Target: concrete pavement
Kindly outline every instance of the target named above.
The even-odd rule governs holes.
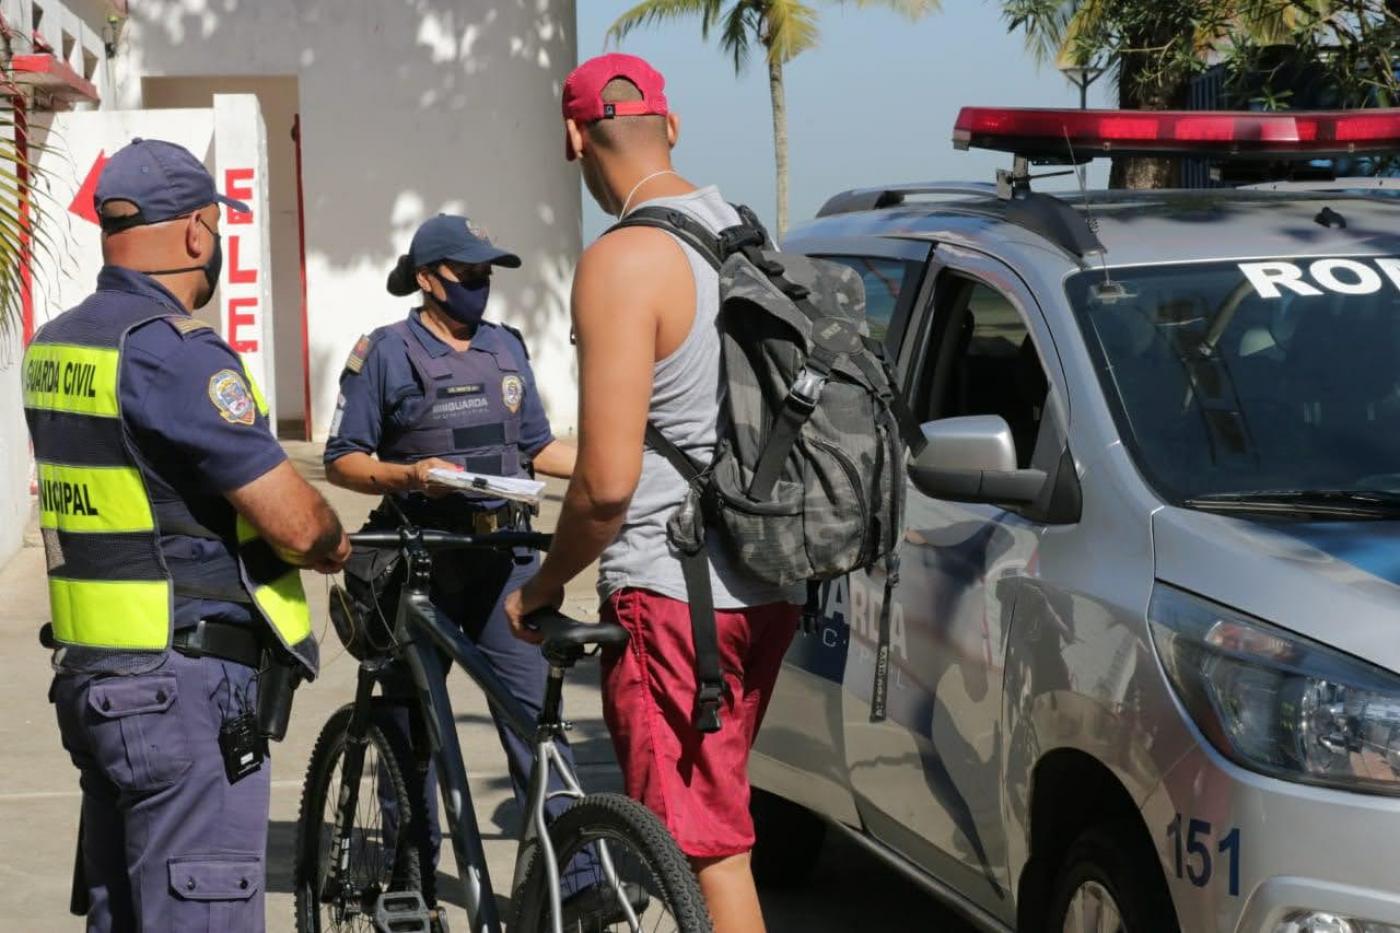
[[[0,737],[0,916],[6,929],[37,931],[80,930],[80,921],[66,914],[79,797],[77,775],[62,748],[46,695],[50,674],[46,655],[37,642],[37,629],[49,616],[44,579],[44,560],[35,529],[31,526],[24,549],[0,570]],[[802,891],[764,894],[765,911],[773,931],[904,930],[963,929],[943,908],[849,843],[830,843],[812,886]],[[287,739],[273,750],[267,915],[269,931],[293,931],[290,859],[302,778],[315,738],[329,714],[352,698],[357,665],[339,644],[325,614],[328,580],[308,574],[305,581],[322,642],[323,671],[316,682],[299,690]],[[498,890],[508,888],[514,853],[515,808],[501,750],[483,698],[459,672],[449,682],[492,877]],[[583,784],[592,791],[621,789],[612,749],[601,717],[596,664],[584,662],[566,687],[566,708],[576,728],[572,736]],[[371,498],[328,487],[320,467],[319,448],[308,444],[287,445],[300,470],[325,493],[350,528],[358,527],[372,504]],[[578,580],[567,595],[565,611],[585,619],[597,613],[591,577]],[[551,529],[557,514],[560,488],[553,487],[539,526]],[[443,873],[455,875],[449,847],[444,848]],[[450,918],[455,929],[468,929],[460,908]],[[446,901],[461,904],[448,882]]]

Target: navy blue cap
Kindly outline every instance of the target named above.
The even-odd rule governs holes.
[[[166,141],[137,138],[112,156],[103,168],[94,195],[94,207],[100,215],[103,204],[111,200],[129,201],[138,208],[138,215],[102,225],[110,232],[142,224],[157,223],[188,215],[212,203],[220,203],[242,213],[251,212],[247,204],[217,193],[213,179],[200,161],[184,147]]]
[[[387,287],[391,294],[403,296],[418,290],[412,274],[414,270],[444,262],[456,262],[499,265],[508,268],[519,268],[522,262],[517,255],[494,246],[486,234],[468,218],[461,215],[439,214],[421,224],[412,239],[409,250],[390,275]]]

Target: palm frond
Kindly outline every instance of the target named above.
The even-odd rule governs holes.
[[[701,19],[702,34],[707,38],[711,26],[720,18],[724,0],[643,0],[635,6],[621,14],[608,30],[605,36],[605,44],[618,43],[636,28],[685,17],[699,15]]]
[[[748,3],[738,2],[733,5],[725,15],[720,37],[721,46],[732,58],[736,74],[741,73],[747,61],[758,18],[758,12]]]
[[[767,57],[770,63],[782,64],[792,60],[800,53],[816,46],[819,38],[818,15],[816,10],[798,0],[767,0],[763,15],[762,38],[767,50]]]
[[[881,7],[889,9],[913,21],[941,10],[941,0],[851,0],[857,8]]]

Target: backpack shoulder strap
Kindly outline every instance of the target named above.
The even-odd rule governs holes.
[[[688,611],[691,623],[697,681],[696,708],[694,712],[696,729],[703,733],[717,732],[721,725],[719,715],[726,689],[721,666],[708,556],[702,539],[700,545],[693,550],[683,550],[680,555],[682,574],[686,588]],[[703,470],[675,444],[665,437],[655,424],[648,420],[646,428],[646,443],[664,457],[690,485],[703,476]]]
[[[628,214],[603,234],[630,227],[648,227],[668,232],[696,250],[712,266],[718,271],[726,257],[720,238],[697,220],[680,210],[659,206],[643,206]]]

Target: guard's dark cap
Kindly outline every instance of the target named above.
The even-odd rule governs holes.
[[[137,138],[112,156],[103,168],[94,195],[94,207],[100,216],[104,203],[115,200],[131,202],[137,209],[137,214],[116,218],[103,218],[102,225],[105,232],[114,233],[136,226],[157,223],[188,215],[212,203],[220,203],[242,213],[250,213],[249,205],[218,193],[213,179],[200,161],[185,148],[170,142]]]
[[[414,234],[407,254],[401,258],[389,276],[387,290],[397,296],[407,296],[418,289],[413,274],[414,270],[444,262],[456,262],[499,265],[508,268],[519,268],[522,262],[517,255],[496,247],[482,230],[463,215],[439,214],[423,223]]]

